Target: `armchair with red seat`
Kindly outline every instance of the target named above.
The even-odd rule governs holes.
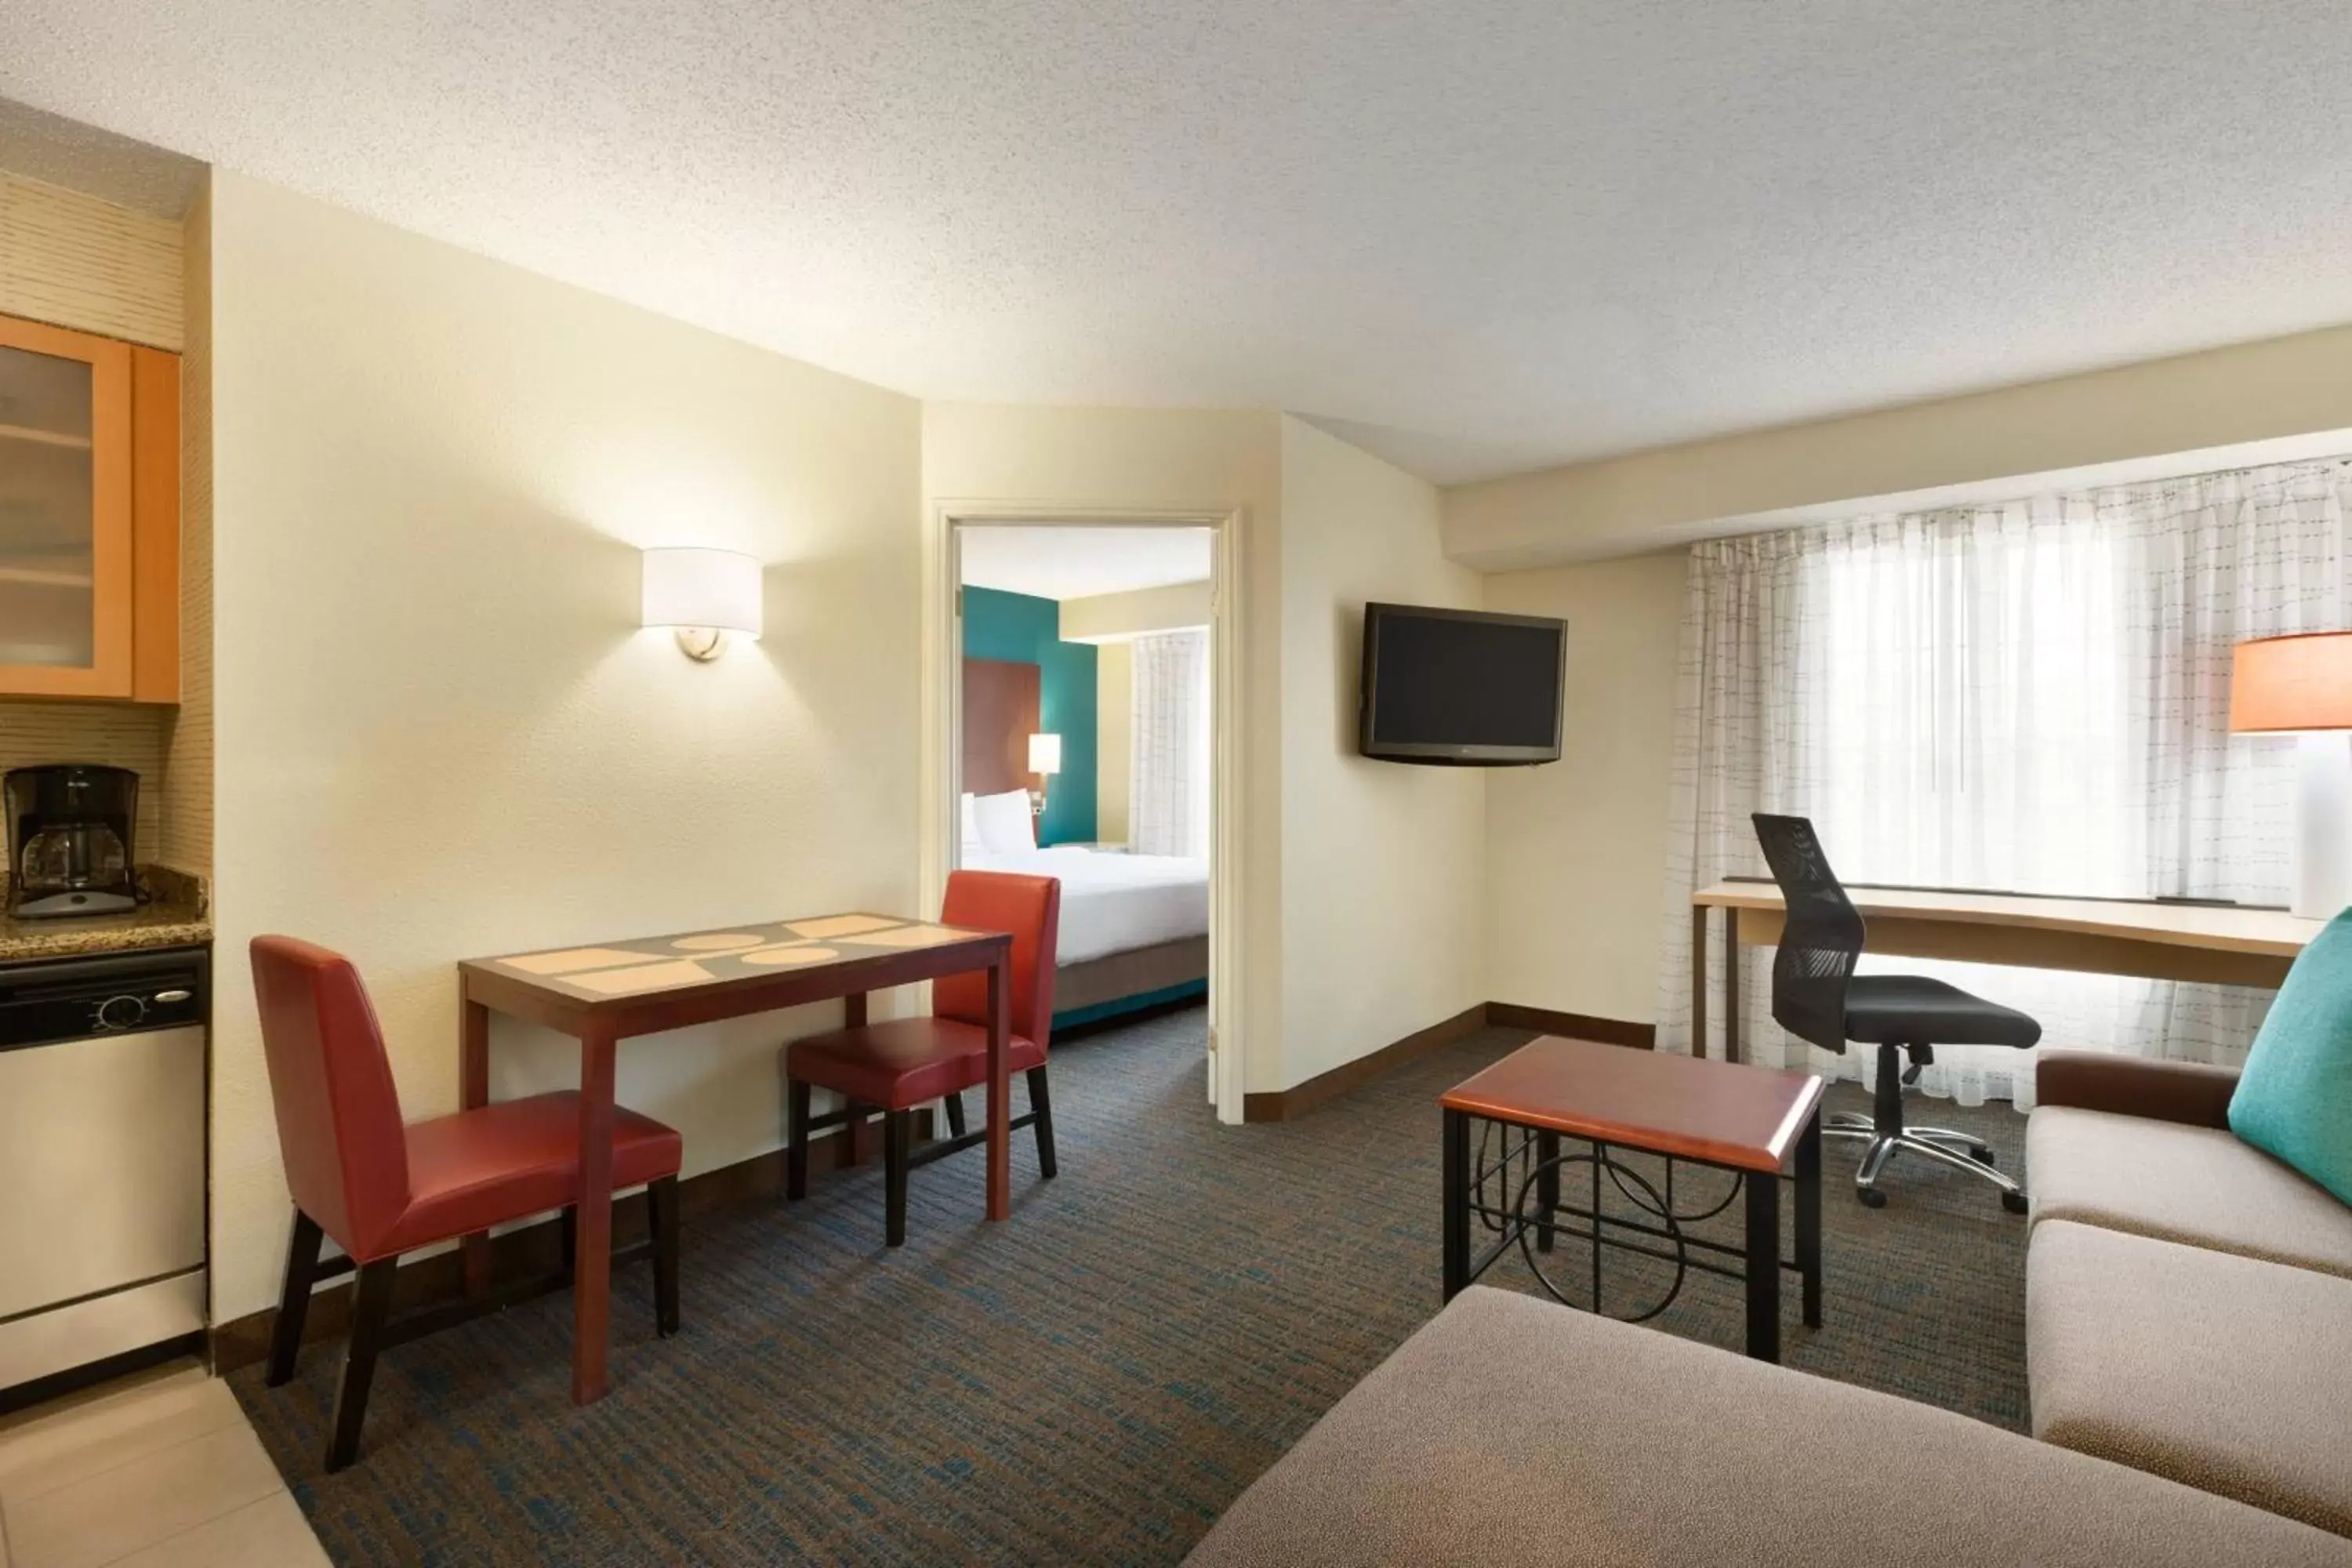
[[[334,1472],[353,1463],[374,1365],[382,1350],[569,1280],[569,1247],[563,1275],[511,1287],[482,1301],[463,1301],[389,1320],[395,1269],[403,1253],[552,1210],[562,1210],[568,1237],[579,1186],[579,1104],[573,1092],[542,1094],[404,1125],[376,1016],[354,966],[330,950],[285,936],[261,936],[251,943],[251,960],[281,1152],[296,1211],[284,1284],[272,1338],[266,1382],[281,1386],[294,1375],[312,1287],[322,1279],[356,1270],[352,1321],[325,1467]],[[623,1108],[614,1114],[613,1186],[647,1188],[658,1331],[675,1333],[678,1323],[677,1184],[683,1146],[677,1131]],[[321,1264],[321,1237],[331,1238],[347,1257]]]
[[[905,1241],[908,1179],[913,1168],[981,1144],[987,1134],[967,1131],[961,1093],[986,1084],[987,1000],[985,974],[969,973],[934,983],[932,1016],[864,1025],[796,1040],[785,1051],[788,1099],[787,1197],[794,1201],[806,1196],[810,1132],[881,1114],[885,1122],[886,1237],[891,1247]],[[960,869],[950,876],[940,919],[946,926],[1011,933],[1009,1073],[1025,1074],[1032,1110],[1010,1121],[1013,1128],[1034,1127],[1042,1178],[1056,1175],[1046,1059],[1052,1013],[1060,896],[1058,879]],[[911,1148],[913,1110],[934,1100],[944,1100],[951,1135],[918,1152]],[[811,1115],[813,1087],[843,1096],[844,1107],[821,1116]]]

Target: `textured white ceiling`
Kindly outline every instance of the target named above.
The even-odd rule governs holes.
[[[959,530],[961,581],[966,584],[1062,600],[1208,579],[1211,574],[1212,541],[1209,530],[1163,527],[979,526]]]
[[[360,209],[439,237],[921,395],[981,400],[1285,406],[1448,481],[2352,320],[2352,7],[2340,0],[424,0],[334,6],[288,0],[11,0],[0,8],[0,92]]]

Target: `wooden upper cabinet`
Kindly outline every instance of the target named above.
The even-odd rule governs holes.
[[[179,697],[179,360],[175,354],[7,317],[0,317],[0,695],[176,702]]]

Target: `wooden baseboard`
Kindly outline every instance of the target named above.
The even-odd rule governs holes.
[[[786,1152],[780,1149],[680,1181],[679,1207],[683,1220],[751,1200],[780,1195],[785,1189]],[[552,1215],[492,1238],[493,1271],[503,1279],[552,1272],[560,1264],[559,1229]],[[454,1299],[463,1289],[460,1254],[453,1249],[404,1264],[395,1274],[394,1313]],[[277,1313],[274,1307],[214,1326],[209,1336],[214,1369],[222,1374],[265,1361]],[[343,1338],[348,1333],[351,1289],[348,1282],[336,1282],[315,1294],[304,1325],[304,1344]],[[855,1149],[840,1127],[818,1134],[811,1142],[812,1166],[815,1171],[836,1171],[868,1161],[867,1152]],[[646,1205],[641,1194],[615,1201],[611,1244],[616,1252],[646,1238]],[[919,1144],[932,1138],[931,1110],[917,1112],[916,1137]]]
[[[1654,1024],[1642,1024],[1492,1001],[1487,1004],[1486,1022],[1492,1026],[1531,1029],[1541,1033],[1646,1049],[1655,1049],[1656,1029]]]
[[[1375,1079],[1421,1056],[1458,1040],[1484,1026],[1522,1028],[1644,1049],[1654,1049],[1655,1026],[1488,1001],[1284,1091],[1245,1094],[1244,1120],[1247,1122],[1274,1122],[1291,1120]]]
[[[1283,1091],[1244,1094],[1244,1119],[1245,1122],[1272,1122],[1295,1119],[1423,1055],[1462,1038],[1485,1026],[1487,1007],[1483,1003]]]

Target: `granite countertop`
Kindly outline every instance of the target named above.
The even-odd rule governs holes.
[[[102,955],[114,952],[207,943],[214,938],[202,881],[162,868],[145,868],[140,875],[153,900],[131,912],[79,919],[15,919],[0,913],[0,963],[57,958]]]

